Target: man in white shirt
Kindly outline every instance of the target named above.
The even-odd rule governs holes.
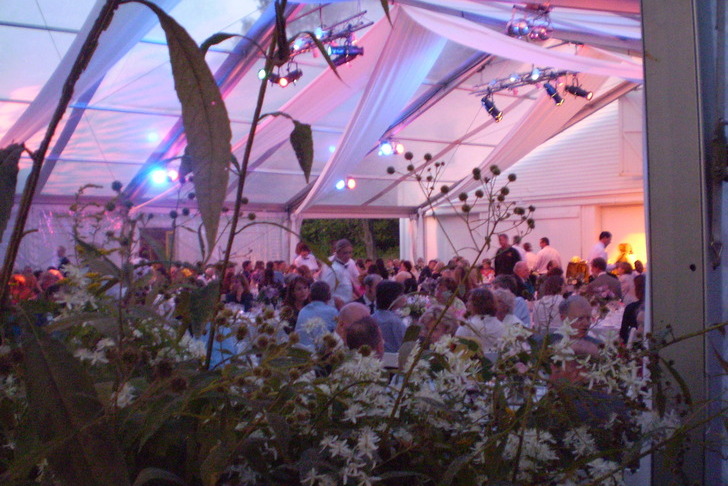
[[[612,238],[612,234],[607,231],[602,231],[599,236],[599,240],[594,246],[589,254],[587,261],[591,262],[596,258],[601,258],[608,262],[608,256],[606,250],[607,246],[611,243]]]
[[[537,260],[534,269],[534,271],[540,275],[545,275],[550,268],[556,267],[563,268],[560,254],[557,250],[550,246],[550,240],[546,237],[542,237],[539,242],[541,249],[537,255]]]
[[[530,243],[526,242],[522,244],[526,254],[525,260],[528,266],[529,271],[533,271],[535,267],[536,263],[538,259],[537,254],[532,251],[532,247]]]
[[[526,260],[526,251],[525,249],[522,245],[522,241],[521,236],[517,235],[513,237],[513,243],[512,247],[517,250],[521,258],[521,262]]]
[[[355,279],[358,274],[355,263],[351,258],[353,251],[353,246],[348,240],[343,239],[336,242],[335,247],[335,254],[330,266],[325,266],[322,270],[320,276],[320,280],[328,283],[331,289],[332,297],[341,301],[336,303],[342,305],[351,302],[356,298],[355,289],[357,285]]]

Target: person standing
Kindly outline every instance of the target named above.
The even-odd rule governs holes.
[[[608,260],[608,256],[606,250],[607,246],[611,243],[612,239],[612,234],[608,231],[602,231],[599,236],[599,240],[594,246],[590,252],[587,260],[590,262],[597,258],[602,258],[606,263]]]
[[[355,289],[358,284],[356,281],[358,274],[355,263],[351,258],[353,251],[353,245],[346,239],[341,239],[336,242],[334,249],[335,253],[331,265],[323,268],[320,275],[320,280],[327,283],[331,290],[332,297],[336,300],[338,300],[337,305],[343,305],[353,301],[355,298]]]
[[[550,245],[550,240],[546,237],[542,237],[539,242],[541,249],[537,255],[537,260],[533,271],[540,275],[545,275],[549,269],[554,267],[563,268],[560,253]]]
[[[520,253],[510,245],[508,235],[504,234],[500,234],[498,237],[500,246],[496,253],[494,260],[494,267],[496,276],[501,275],[508,275],[513,274],[513,269],[517,261],[520,261]]]

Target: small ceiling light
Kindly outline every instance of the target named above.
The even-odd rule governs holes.
[[[346,185],[347,189],[351,190],[355,189],[357,184],[355,179],[353,178],[347,178],[346,183]]]
[[[280,87],[285,87],[292,83],[294,83],[300,79],[304,73],[299,69],[295,69],[287,72],[286,76],[279,76],[277,83]]]
[[[563,104],[564,100],[559,94],[556,88],[552,84],[548,82],[544,84],[544,88],[549,96],[551,97],[556,105],[559,106]]]
[[[544,41],[550,39],[552,30],[546,25],[537,25],[539,26],[534,26],[528,34],[529,39],[536,41],[537,40]]]
[[[584,89],[577,85],[570,85],[565,87],[565,91],[575,96],[585,98],[590,101],[593,97],[593,92]]]
[[[395,148],[392,142],[390,141],[383,141],[380,143],[379,150],[379,155],[382,156],[387,156],[391,155],[395,152]]]
[[[496,122],[500,122],[503,117],[503,111],[498,110],[490,96],[486,96],[481,99],[481,102],[488,113]]]
[[[168,175],[165,169],[158,168],[154,170],[150,173],[150,180],[156,185],[162,185],[168,183]]]
[[[346,181],[342,179],[337,182],[335,186],[337,190],[342,190],[346,188]]]
[[[179,178],[179,173],[177,170],[173,169],[167,169],[166,174],[169,180],[174,182],[178,180]]]
[[[159,141],[159,135],[156,131],[152,131],[147,133],[146,138],[148,142],[154,143],[158,141]]]
[[[268,75],[267,70],[266,72],[265,68],[262,68],[257,72],[257,76],[259,80],[265,80]]]

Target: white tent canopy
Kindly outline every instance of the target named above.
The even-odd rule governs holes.
[[[268,88],[263,113],[282,111],[313,127],[315,155],[310,185],[306,183],[287,139],[293,124],[283,117],[268,117],[258,126],[245,193],[252,209],[297,224],[302,218],[329,215],[356,217],[408,217],[422,213],[428,202],[415,181],[385,172],[388,165],[403,171],[407,163],[401,156],[383,157],[376,154],[379,141],[390,136],[402,142],[420,168],[425,152],[446,163],[442,182],[469,191],[472,167],[496,164],[507,169],[543,144],[641,85],[641,29],[637,0],[553,1],[553,38],[542,43],[513,38],[503,32],[514,11],[512,2],[457,0],[458,1],[404,0],[391,7],[391,25],[378,2],[339,1],[329,4],[289,3],[289,34],[339,22],[364,9],[372,26],[357,33],[357,44],[364,48],[364,55],[339,68],[340,81],[321,57],[307,52],[294,58],[304,75],[294,86]],[[167,208],[190,203],[184,196],[192,189],[150,184],[145,175],[162,161],[182,155],[185,144],[164,35],[150,9],[138,4],[123,4],[101,40],[93,61],[77,85],[74,101],[57,132],[42,178],[36,204],[65,205],[83,183],[103,184],[96,194],[111,196],[110,183],[117,179],[127,186],[136,203],[147,208]],[[40,0],[32,5],[11,5],[0,10],[0,36],[7,47],[0,55],[5,75],[0,82],[0,134],[2,146],[18,140],[34,150],[43,136],[69,67],[104,0],[67,2]],[[254,110],[263,58],[249,39],[266,42],[274,19],[272,5],[260,11],[255,1],[224,0],[203,4],[189,0],[157,0],[157,4],[184,26],[199,43],[218,31],[245,33],[212,48],[206,57],[220,85],[232,123],[234,153],[241,158]],[[571,96],[557,108],[539,84],[496,93],[493,101],[506,115],[496,124],[473,93],[488,82],[538,67],[579,72],[579,82],[595,94],[591,101]],[[357,179],[356,190],[337,191],[334,184],[347,176]],[[18,194],[22,191],[31,161],[22,160]],[[232,176],[227,200],[232,203],[236,181]]]

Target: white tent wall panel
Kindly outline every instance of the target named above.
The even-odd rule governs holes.
[[[609,105],[598,112],[561,133],[533,151],[507,171],[517,174],[517,181],[511,184],[509,199],[523,205],[533,204],[537,209],[534,215],[536,227],[533,233],[526,238],[537,252],[539,238],[545,235],[560,252],[565,265],[572,256],[586,258],[600,231],[609,229],[614,235],[614,244],[610,249],[610,259],[616,258],[618,242],[628,242],[632,245],[635,258],[645,260],[645,225],[643,205],[642,153],[643,91],[638,90]],[[462,255],[471,260],[476,255],[473,250],[461,250],[473,246],[466,227],[456,215],[440,216],[442,227],[432,222],[426,225],[427,257],[435,257],[447,260],[456,253],[443,232],[446,232]],[[498,242],[486,256],[493,256]]]

